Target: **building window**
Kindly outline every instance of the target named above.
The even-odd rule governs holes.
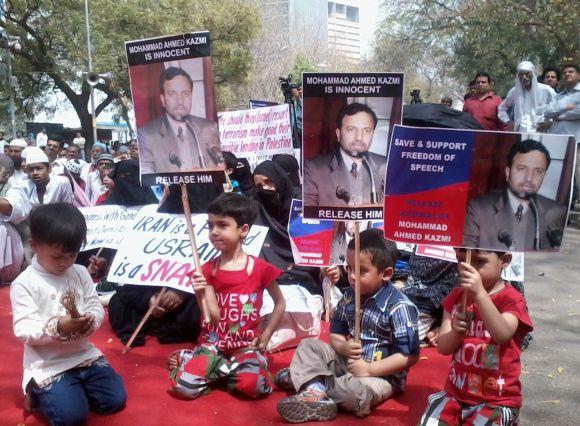
[[[352,22],[359,22],[359,11],[358,7],[346,6],[346,19]]]

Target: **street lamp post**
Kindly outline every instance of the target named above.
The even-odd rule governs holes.
[[[85,0],[84,4],[85,6],[85,21],[86,25],[87,45],[88,63],[89,73],[93,73],[93,69],[92,56],[90,34],[89,15],[88,0]],[[97,142],[97,129],[96,125],[95,104],[94,96],[95,96],[94,90],[94,86],[90,84],[90,94],[91,104],[92,122],[93,144]]]
[[[14,101],[14,87],[12,73],[11,57],[11,53],[10,48],[14,47],[15,51],[20,51],[21,47],[20,42],[20,37],[10,36],[5,31],[1,31],[0,34],[3,41],[6,52],[7,60],[6,62],[7,66],[7,86],[9,94],[9,106],[11,117],[11,122],[12,138],[16,138],[15,108]]]

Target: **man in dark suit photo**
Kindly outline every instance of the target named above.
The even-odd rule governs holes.
[[[193,82],[189,74],[181,68],[175,67],[169,67],[164,70],[159,79],[160,98],[164,109],[162,116],[139,128],[137,132],[138,138],[141,173],[146,174],[162,173],[185,172],[209,168],[220,168],[224,166],[224,162],[220,147],[217,124],[213,121],[191,115]]]
[[[384,192],[384,182],[387,157],[369,151],[377,123],[377,117],[373,110],[366,105],[354,102],[343,106],[338,112],[336,123],[337,143],[333,151],[304,161],[304,206],[342,207],[349,206],[374,205],[381,203],[381,196]]]
[[[464,227],[463,246],[475,248],[479,247],[488,249],[521,251],[554,249],[560,246],[565,225],[567,208],[548,198],[538,194],[551,160],[550,153],[542,143],[531,139],[527,139],[514,144],[509,151],[505,170],[507,186],[502,190],[490,192],[480,197],[469,201]]]

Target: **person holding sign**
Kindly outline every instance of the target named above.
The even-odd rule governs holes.
[[[511,253],[474,250],[471,264],[465,262],[466,250],[457,250],[460,289],[455,288],[443,302],[444,314],[438,345],[439,352],[445,355],[454,354],[444,391],[431,395],[428,405],[419,424],[423,426],[434,424],[492,424],[501,419],[501,425],[518,425],[518,413],[522,403],[521,385],[519,378],[521,367],[521,339],[533,328],[523,299],[520,293],[502,280],[501,274],[511,261]],[[467,291],[467,312],[462,312],[462,294]]]
[[[369,151],[377,123],[377,117],[374,111],[366,105],[355,102],[342,106],[338,113],[336,123],[336,134],[338,142],[334,151],[304,161],[304,206],[357,206],[379,203],[379,194],[384,194],[384,180],[386,168],[386,157]]]
[[[181,350],[173,353],[169,359],[170,378],[173,392],[181,398],[192,399],[208,392],[211,384],[219,379],[226,379],[228,391],[247,398],[264,397],[273,391],[268,374],[266,357],[262,354],[272,334],[276,329],[285,311],[285,300],[276,280],[282,274],[278,268],[260,259],[246,254],[241,247],[257,214],[257,207],[253,201],[245,196],[232,193],[225,193],[216,198],[208,208],[209,239],[215,248],[221,252],[220,256],[204,264],[201,272],[195,272],[192,281],[195,292],[203,292],[211,321],[202,323],[202,332],[197,346],[192,350]],[[274,308],[267,326],[261,327],[259,314],[265,289],[274,300]]]
[[[159,79],[160,98],[164,111],[163,115],[138,129],[139,153],[141,164],[141,172],[145,174],[181,172],[214,167],[223,167],[224,163],[219,142],[217,123],[207,119],[191,115],[193,82],[189,74],[181,68],[169,67],[164,70]]]
[[[295,389],[299,393],[279,401],[277,409],[284,420],[293,423],[312,421],[329,421],[336,417],[337,405],[361,417],[368,415],[374,407],[390,397],[404,391],[408,369],[418,360],[419,348],[417,325],[418,310],[390,281],[397,256],[396,243],[384,239],[380,229],[370,229],[360,233],[360,288],[362,299],[360,342],[354,340],[355,307],[354,292],[355,279],[354,264],[355,260],[354,239],[349,243],[347,255],[347,271],[351,287],[345,292],[334,313],[330,327],[330,345],[316,339],[308,339],[301,341],[294,355],[289,369],[282,369],[276,376],[276,384],[285,389]]]
[[[515,142],[509,151],[505,170],[507,186],[501,191],[488,193],[469,202],[464,227],[463,243],[464,247],[520,251],[556,248],[560,246],[565,224],[567,208],[548,198],[538,194],[551,160],[550,153],[542,143],[531,139]]]

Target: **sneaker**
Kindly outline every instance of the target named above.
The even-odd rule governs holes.
[[[96,286],[96,291],[99,296],[110,294],[112,294],[116,292],[118,288],[118,284],[113,282],[107,281],[106,279],[102,279]]]
[[[521,341],[521,345],[520,343],[521,349],[522,351],[526,350],[529,346],[531,342],[533,339],[533,337],[531,333],[526,334],[524,337]]]
[[[326,395],[326,393],[311,389],[306,389],[293,396],[285,398],[279,401],[277,405],[277,411],[284,420],[291,423],[300,423],[312,421],[330,421],[336,418],[337,412],[337,406],[335,402]]]
[[[285,367],[277,372],[274,378],[274,384],[278,389],[286,391],[291,391],[295,390],[294,386],[291,379],[290,371],[290,367]]]

